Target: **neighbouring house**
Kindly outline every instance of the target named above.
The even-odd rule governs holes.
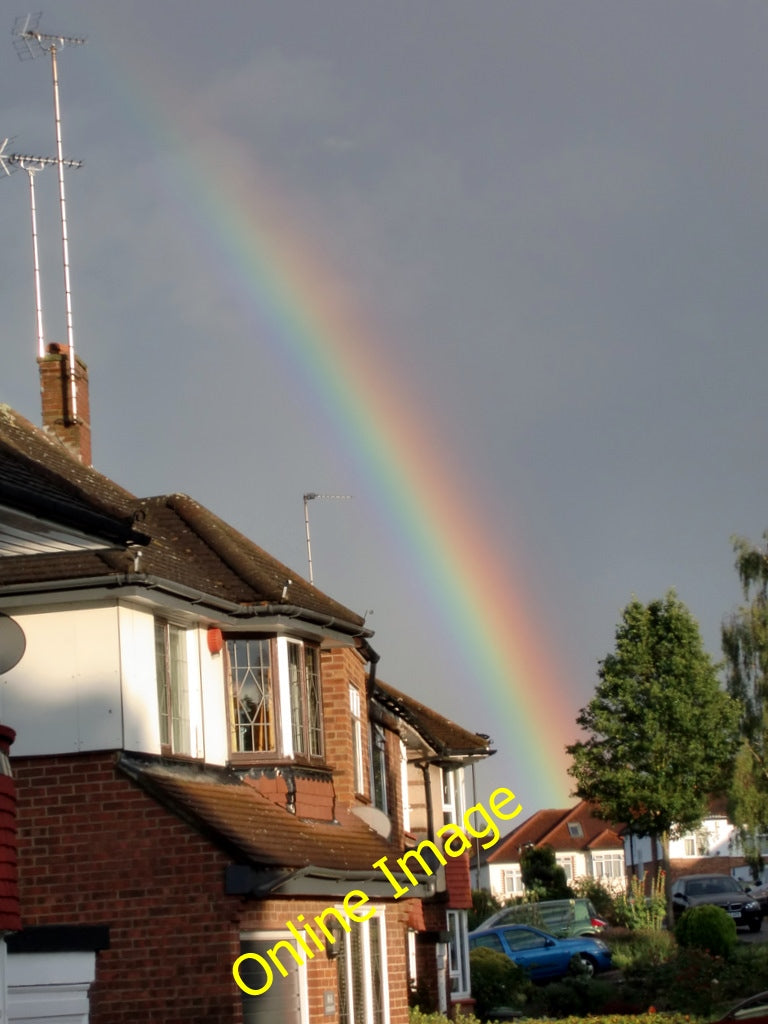
[[[467,798],[465,769],[492,753],[487,735],[472,733],[378,679],[373,688],[374,722],[382,721],[380,714],[394,715],[398,721],[403,753],[404,828],[407,844],[418,844],[424,840],[434,841],[439,828],[445,824],[462,825],[471,805]],[[409,955],[411,984],[423,1009],[435,1008],[442,1012],[459,1007],[466,1012],[472,1007],[468,952],[468,912],[472,906],[469,852],[458,858],[449,858],[438,875],[434,896],[421,902],[425,925],[422,931],[412,929],[409,934]]]
[[[698,829],[671,839],[669,845],[669,870],[672,881],[681,875],[710,873],[734,875],[745,880],[751,880],[750,870],[746,863],[737,828],[730,821],[727,814],[727,803],[724,797],[710,799],[708,813]],[[643,878],[649,873],[654,876],[661,865],[662,857],[660,845],[647,837],[639,837],[625,830],[625,855],[629,874]],[[762,854],[768,854],[768,837],[763,837]]]
[[[22,928],[8,939],[8,1019],[100,1024],[256,1024],[407,1024],[410,990],[419,985],[447,1005],[468,1000],[466,924],[469,868],[464,857],[408,875],[395,867],[406,850],[464,806],[463,767],[493,752],[487,737],[466,731],[376,679],[378,657],[364,618],[323,593],[194,500],[179,493],[139,499],[91,467],[86,368],[77,362],[77,422],[68,411],[71,378],[66,347],[54,347],[40,361],[45,431],[0,406],[0,479],[13,485],[0,495],[28,546],[0,552],[0,610],[22,629],[27,643],[21,660],[3,675],[0,717],[16,729],[13,763],[18,809],[19,890]],[[403,892],[396,896],[381,863],[387,863]]]
[[[596,879],[613,892],[624,891],[626,887],[626,874],[624,842],[620,834],[604,820],[595,816],[592,806],[585,800],[568,809],[546,809],[535,812],[479,859],[478,887],[487,890],[497,899],[505,902],[524,895],[520,857],[526,847],[549,846],[554,850],[557,862],[564,870],[569,884],[581,878]],[[478,862],[475,858],[474,869],[478,869]]]

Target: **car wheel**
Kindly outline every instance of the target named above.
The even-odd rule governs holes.
[[[586,954],[579,954],[578,958],[581,968],[586,976],[592,978],[596,972],[596,963],[593,958]]]
[[[750,921],[748,925],[749,931],[753,933],[760,931],[762,922],[762,918],[758,918],[758,919]]]

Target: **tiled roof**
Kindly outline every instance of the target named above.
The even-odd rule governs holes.
[[[484,734],[470,732],[428,707],[377,679],[373,687],[373,697],[416,730],[423,739],[441,756],[461,755],[472,756],[487,756],[493,753],[489,737]]]
[[[491,862],[518,862],[520,855],[520,850],[529,845],[539,846],[550,845],[557,853],[598,849],[623,849],[623,842],[618,833],[606,821],[594,815],[594,807],[586,801],[582,801],[570,809],[548,809],[537,811],[522,823],[500,842],[486,858]],[[569,830],[569,824],[579,826],[580,834],[573,834],[576,830]]]
[[[260,867],[281,867],[298,869],[310,866],[338,870],[367,871],[383,856],[393,854],[393,849],[388,843],[353,814],[340,809],[337,823],[301,819],[268,799],[236,774],[190,766],[144,761],[123,755],[119,765],[134,781],[164,805],[192,824],[230,854],[237,855]]]
[[[80,529],[118,544],[141,539],[133,530],[132,517],[133,497],[90,469],[76,462],[64,447],[5,406],[0,406],[0,504],[32,515],[55,520],[63,526]]]
[[[298,618],[309,612],[317,622],[350,634],[370,636],[362,617],[315,588],[296,573],[193,499],[179,494],[139,499],[108,478],[72,458],[65,447],[6,407],[0,406],[0,478],[8,472],[8,482],[30,503],[56,499],[60,514],[69,518],[70,525],[79,526],[100,514],[106,524],[111,517],[129,525],[149,539],[135,562],[136,551],[88,551],[5,558],[0,565],[0,586],[50,581],[120,578],[124,582],[141,585],[142,580],[164,580],[242,608],[278,605],[288,614]]]

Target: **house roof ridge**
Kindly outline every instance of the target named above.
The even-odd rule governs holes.
[[[182,492],[175,492],[156,498],[145,499],[147,503],[162,501],[169,510],[179,517],[190,530],[248,586],[263,591],[271,584],[272,593],[264,595],[269,603],[306,606],[308,610],[315,610],[318,605],[335,610],[338,617],[363,628],[365,621],[363,617],[311,585],[296,572],[196,499]]]
[[[429,706],[377,678],[373,686],[373,695],[378,697],[386,706],[408,722],[439,754],[447,756],[452,755],[492,754],[491,741],[487,735],[470,731]],[[456,739],[466,739],[468,745],[459,747],[434,734],[434,726],[445,726],[447,730],[456,732]]]

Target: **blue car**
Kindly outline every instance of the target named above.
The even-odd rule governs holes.
[[[611,951],[602,939],[586,936],[560,939],[530,925],[510,925],[487,929],[479,929],[469,934],[470,949],[485,947],[504,954],[525,970],[533,981],[545,981],[560,978],[568,973],[572,959],[577,956],[588,976],[611,968]]]

